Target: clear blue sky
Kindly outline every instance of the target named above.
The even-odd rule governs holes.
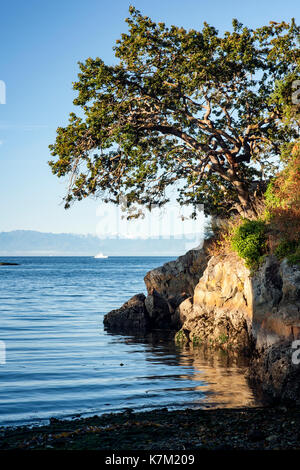
[[[230,29],[232,18],[236,18],[248,26],[255,27],[274,21],[290,20],[294,16],[299,24],[300,4],[299,0],[255,0],[244,2],[240,0],[134,0],[130,1],[124,0],[12,0],[1,3],[1,26],[0,33],[1,47],[0,80],[5,81],[7,88],[7,103],[0,106],[0,231],[23,229],[57,232],[94,233],[98,222],[96,211],[99,203],[92,200],[80,202],[66,212],[61,205],[61,199],[64,194],[65,183],[52,175],[47,163],[50,158],[48,145],[54,142],[56,127],[66,124],[75,94],[72,89],[72,81],[76,80],[78,70],[77,61],[98,55],[108,63],[114,63],[113,47],[115,42],[126,29],[124,18],[128,16],[128,8],[131,3],[156,21],[199,29],[205,20],[222,31]]]

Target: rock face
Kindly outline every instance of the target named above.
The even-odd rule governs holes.
[[[268,257],[254,277],[252,281],[253,301],[253,334],[256,339],[256,345],[258,349],[267,346],[286,340],[293,340],[299,337],[300,333],[300,267],[289,265],[286,259],[280,264],[275,257]]]
[[[192,296],[195,288],[207,265],[209,257],[207,250],[209,244],[209,240],[205,240],[202,249],[196,249],[188,251],[186,254],[173,261],[166,263],[162,266],[148,272],[144,279],[148,293],[151,294],[153,289],[167,299],[175,298],[181,295]]]
[[[211,258],[203,275],[195,288],[193,297],[181,304],[178,309],[180,318],[184,321],[181,329],[177,336],[177,340],[183,341],[187,340],[197,344],[207,344],[211,346],[219,346],[225,349],[232,349],[245,352],[249,352],[252,348],[253,339],[251,329],[251,305],[252,301],[251,294],[251,285],[249,271],[234,253],[227,256],[215,256]]]
[[[300,336],[300,269],[289,265],[285,259],[281,264],[273,256],[268,257],[253,278],[241,259],[234,254],[225,255],[215,256],[210,259],[202,277],[195,288],[193,297],[189,298],[189,307],[187,301],[178,307],[179,316],[183,321],[180,338],[200,342],[209,343],[214,346],[219,345],[223,347],[243,351],[251,351],[254,344],[258,349],[285,340],[294,340]]]
[[[261,392],[261,398],[270,403],[277,403],[282,402],[294,404],[300,404],[300,364],[299,366],[300,349],[296,350],[290,341],[285,340],[254,352],[247,375],[247,379]]]
[[[150,324],[152,328],[156,328],[161,329],[170,327],[170,319],[171,315],[168,303],[167,302],[164,297],[159,294],[154,290],[153,290],[152,294],[147,296],[145,300],[145,307],[150,319]]]
[[[178,330],[179,326],[178,325],[177,319],[174,315],[174,311],[170,303],[161,295],[154,290],[146,298],[144,294],[137,294],[119,308],[110,312],[104,316],[104,325],[107,330],[122,333],[145,333],[153,330],[172,329]],[[183,296],[178,296],[178,303],[182,302]]]
[[[298,352],[300,345],[299,341],[300,333],[300,267],[291,265],[285,260],[279,264],[276,258],[269,257],[253,279],[253,305],[254,315],[252,328],[253,334],[256,339],[256,347],[249,367],[248,379],[260,389],[263,397],[275,402],[282,401],[300,404],[300,356]]]

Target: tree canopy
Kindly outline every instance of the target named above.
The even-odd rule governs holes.
[[[138,203],[150,208],[154,204],[162,205],[169,201],[168,188],[176,188],[178,201],[182,204],[204,203],[206,213],[224,215],[236,212],[248,216],[256,213],[256,201],[265,190],[265,184],[273,174],[282,147],[298,137],[298,125],[284,118],[291,94],[291,85],[299,76],[299,28],[292,19],[290,23],[274,23],[252,30],[233,19],[232,31],[221,34],[212,26],[205,23],[201,31],[157,23],[130,6],[130,17],[126,19],[129,31],[123,34],[114,49],[118,65],[107,65],[99,58],[89,58],[79,65],[78,81],[72,85],[79,94],[73,103],[80,108],[78,115],[71,113],[68,126],[57,128],[56,142],[50,146],[53,159],[50,163],[53,173],[60,177],[70,177],[64,207],[69,207],[72,201],[93,195],[118,205],[121,196],[126,196],[129,206]]]

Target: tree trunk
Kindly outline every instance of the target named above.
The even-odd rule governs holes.
[[[245,183],[238,180],[234,180],[233,184],[237,191],[238,197],[240,204],[237,204],[236,207],[241,217],[251,219],[257,218],[258,214],[256,204],[256,196],[251,194]]]

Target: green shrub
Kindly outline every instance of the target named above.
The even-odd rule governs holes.
[[[296,251],[288,256],[287,257],[289,263],[292,264],[300,264],[300,246],[299,244],[296,250]]]
[[[175,341],[177,345],[184,343],[188,342],[187,341],[187,338],[183,331],[184,330],[180,330],[176,333],[175,337]]]
[[[232,247],[245,262],[246,266],[251,269],[255,269],[258,265],[262,257],[266,251],[266,223],[260,220],[252,220],[244,219],[241,225],[236,228],[233,234],[231,243]]]
[[[292,255],[296,252],[298,244],[295,240],[289,241],[291,240],[282,240],[277,247],[275,251],[275,253],[279,259],[285,258],[286,257],[290,255]]]
[[[282,201],[278,195],[275,190],[275,179],[268,184],[267,189],[264,195],[265,197],[266,208],[269,209],[280,207],[281,207],[282,203]]]

